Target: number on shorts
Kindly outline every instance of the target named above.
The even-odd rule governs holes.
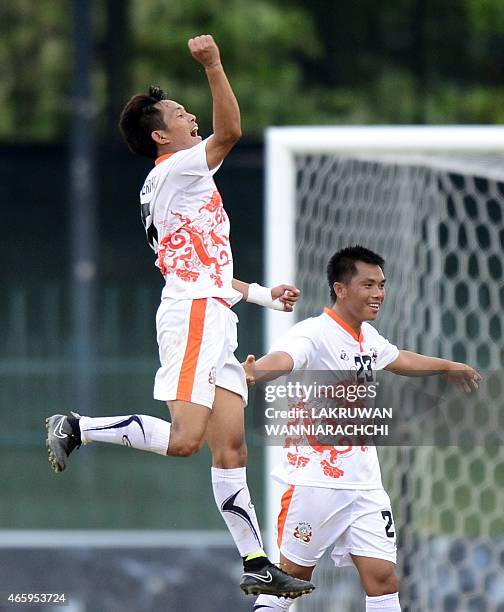
[[[381,512],[383,519],[387,521],[387,523],[385,527],[385,534],[386,532],[387,537],[391,538],[395,537],[395,533],[392,530],[392,515],[391,511],[387,510],[385,510]]]

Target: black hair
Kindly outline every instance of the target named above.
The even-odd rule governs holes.
[[[327,268],[327,278],[330,289],[331,299],[336,302],[336,295],[334,289],[334,282],[349,283],[353,276],[357,275],[356,261],[379,266],[383,269],[385,261],[381,256],[370,250],[360,245],[356,245],[341,249],[334,254],[330,259]]]
[[[157,158],[157,147],[151,135],[152,131],[166,128],[161,109],[155,105],[160,101],[168,98],[165,92],[159,86],[150,86],[148,94],[143,93],[134,95],[128,102],[121,113],[119,124],[119,130],[124,140],[131,151],[140,155],[150,158]]]

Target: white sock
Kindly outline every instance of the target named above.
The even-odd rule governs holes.
[[[401,610],[399,599],[399,595],[396,591],[396,593],[373,597],[366,596],[366,612],[378,610],[382,612],[400,612]]]
[[[161,419],[146,415],[126,415],[128,416],[105,417],[80,417],[79,422],[83,444],[91,442],[105,442],[122,445],[166,455],[168,448],[171,424]]]
[[[213,491],[216,503],[242,557],[256,553],[263,552],[263,545],[254,506],[252,504],[246,480],[246,468],[223,469],[211,467]]]
[[[267,595],[261,594],[257,599],[254,605],[253,611],[260,611],[267,612],[270,610],[279,612],[288,610],[294,602],[294,599],[272,596],[274,595]]]

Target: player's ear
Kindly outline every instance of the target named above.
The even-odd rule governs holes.
[[[347,291],[346,285],[342,283],[336,281],[333,285],[334,292],[336,296],[337,300],[338,299],[346,297]]]
[[[162,130],[156,130],[152,132],[151,133],[151,138],[159,145],[166,145],[170,143],[170,140]]]

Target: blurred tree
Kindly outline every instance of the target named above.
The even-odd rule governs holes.
[[[312,0],[310,4],[315,24],[324,52],[320,59],[300,58],[309,91],[313,88],[317,91],[319,122],[324,123],[410,122],[414,109],[414,80],[408,72],[408,62],[412,60],[409,46],[412,36],[409,15],[412,0],[355,0],[351,3],[336,3],[329,0]],[[304,0],[280,0],[283,6],[307,4]]]
[[[504,45],[504,13],[501,0],[406,0],[356,0],[351,3],[336,3],[329,0],[311,0],[310,5],[315,24],[324,52],[321,60],[303,59],[303,72],[310,86],[321,89],[321,103],[316,111],[329,122],[426,123],[501,123],[504,119],[503,99]],[[306,0],[280,0],[285,5],[306,5]]]
[[[64,127],[63,119],[67,113],[69,104],[68,82],[70,77],[70,63],[69,59],[71,18],[66,0],[16,0],[16,2],[0,2],[0,137],[4,140],[48,139],[62,136]]]
[[[99,116],[98,129],[109,140],[115,136],[117,113],[128,96],[156,82],[198,115],[203,131],[211,129],[210,97],[203,72],[190,56],[186,46],[188,37],[211,31],[222,48],[223,60],[241,104],[245,134],[260,135],[267,124],[386,123],[500,123],[504,121],[504,13],[501,0],[355,0],[351,3],[318,0],[187,0],[178,3],[164,0],[89,0],[93,6],[96,59],[93,77],[94,112]],[[4,140],[62,139],[66,133],[70,104],[69,80],[72,33],[67,0],[18,0],[0,4],[0,137]]]
[[[299,58],[309,58],[313,61],[323,53],[316,35],[309,9],[302,7],[283,7],[271,0],[204,0],[187,0],[183,3],[160,0],[132,0],[133,43],[131,84],[133,90],[144,91],[148,85],[154,83],[162,85],[172,97],[180,101],[198,116],[201,127],[208,130],[211,126],[211,108],[208,88],[202,67],[191,58],[186,44],[191,36],[211,32],[221,48],[222,59],[240,103],[244,130],[249,133],[260,133],[266,124],[314,121],[318,102],[315,94],[307,90],[303,81]]]

